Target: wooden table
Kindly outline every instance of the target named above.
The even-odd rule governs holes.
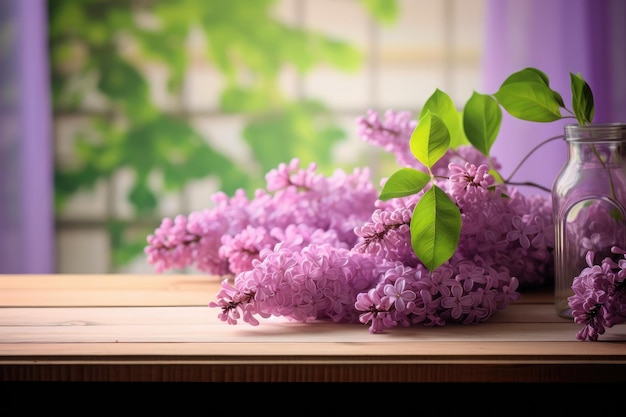
[[[580,326],[556,316],[551,289],[523,293],[521,300],[494,315],[488,322],[475,325],[448,325],[436,328],[422,327],[392,329],[384,334],[370,334],[366,325],[336,324],[322,321],[302,324],[275,317],[256,327],[243,323],[232,326],[218,320],[217,311],[206,306],[219,290],[219,278],[199,275],[0,275],[0,381],[171,381],[211,382],[234,381],[296,381],[510,382],[626,382],[626,324],[612,327],[596,342],[581,342],[574,338]]]

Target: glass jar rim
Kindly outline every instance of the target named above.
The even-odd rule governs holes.
[[[592,142],[603,141],[626,141],[626,123],[593,123],[588,125],[568,124],[564,126],[566,141],[588,141]]]

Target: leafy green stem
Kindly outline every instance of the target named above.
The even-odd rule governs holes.
[[[401,168],[391,175],[379,196],[381,200],[402,197],[421,192],[427,185],[431,185],[424,193],[415,207],[410,225],[411,241],[415,253],[430,272],[448,260],[455,252],[459,243],[462,221],[460,210],[447,194],[434,183],[435,177],[430,169],[452,148],[453,153],[460,145],[469,144],[489,159],[489,172],[493,174],[499,183],[533,186],[548,192],[552,190],[532,182],[510,182],[512,178],[533,153],[549,142],[565,138],[562,134],[546,139],[532,149],[519,163],[506,180],[494,169],[490,153],[491,148],[498,135],[502,119],[502,109],[517,119],[541,123],[573,118],[561,113],[562,109],[571,115],[560,94],[550,87],[547,75],[538,69],[530,67],[509,75],[494,94],[473,93],[459,114],[455,105],[447,94],[438,89],[425,102],[409,141],[411,152],[420,163],[428,168],[428,174],[420,170],[408,168]],[[580,74],[570,73],[573,113],[580,126],[592,122],[594,111],[593,93]],[[612,194],[615,194],[613,181],[610,177]],[[599,154],[594,147],[594,152],[603,164]]]

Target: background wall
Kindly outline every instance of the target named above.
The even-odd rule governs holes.
[[[108,6],[106,1],[55,1],[50,3],[50,43],[53,73],[56,210],[56,273],[153,273],[142,254],[145,238],[165,217],[210,207],[210,195],[219,189],[230,193],[239,186],[251,191],[260,184],[267,169],[296,155],[303,163],[316,162],[325,170],[369,165],[377,179],[397,169],[389,157],[357,138],[354,120],[368,110],[408,110],[417,115],[423,103],[437,87],[447,92],[458,103],[463,104],[475,89],[480,91],[484,0],[410,0],[361,2],[357,0],[301,0],[217,2],[186,0],[169,10],[163,1],[137,3],[131,14]],[[225,26],[219,31],[210,31],[221,23],[209,21],[225,3],[233,10],[223,10],[240,28]],[[310,37],[301,51],[284,52],[298,36]],[[262,40],[284,27],[295,29],[290,37]],[[221,52],[210,45],[217,41],[232,43],[233,50]],[[234,43],[235,32],[250,36]],[[367,9],[366,5],[385,5],[380,9]],[[199,17],[196,22],[187,19],[189,14]],[[275,54],[276,62],[262,60]]]
[[[625,35],[626,3],[621,0],[396,0],[178,0],[174,2],[158,0],[4,0],[0,2],[0,273],[101,272],[150,272],[141,253],[145,239],[163,217],[205,207],[213,190],[233,191],[238,185],[248,190],[263,182],[263,172],[297,154],[305,162],[315,161],[325,170],[368,163],[378,176],[390,172],[387,156],[367,147],[354,136],[354,118],[370,108],[417,110],[436,86],[451,94],[458,105],[474,90],[492,92],[507,74],[531,65],[549,74],[551,84],[568,99],[569,71],[580,72],[593,88],[596,105],[596,121],[620,121],[626,119],[626,86],[621,75],[626,61]],[[507,174],[535,145],[559,132],[560,123],[546,125],[522,123],[504,115],[499,138],[492,150]],[[535,180],[548,188],[565,157],[565,143],[555,141],[533,155],[516,174],[516,179]]]

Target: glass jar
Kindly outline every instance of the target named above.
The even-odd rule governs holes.
[[[623,257],[611,253],[611,246],[626,247],[626,124],[614,123],[598,123],[584,126],[573,124],[565,126],[565,138],[568,148],[568,159],[554,181],[552,189],[552,198],[555,233],[554,271],[555,303],[557,314],[565,318],[573,317],[567,299],[573,294],[572,283],[582,270],[588,266],[586,258],[589,251],[593,252],[593,264],[599,264],[605,257],[611,257],[617,260]]]

